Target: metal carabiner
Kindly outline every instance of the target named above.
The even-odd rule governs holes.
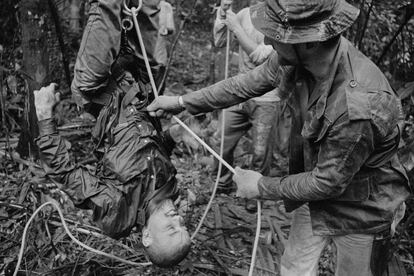
[[[123,11],[122,11],[125,15],[130,16],[134,15],[133,14],[132,10],[134,10],[135,16],[137,16],[139,11],[142,7],[143,0],[139,0],[138,5],[139,6],[133,9],[131,9],[127,6],[126,1],[127,0],[124,0],[123,3]]]
[[[123,30],[128,31],[130,31],[133,27],[133,22],[130,16],[123,18],[121,22],[121,26]]]

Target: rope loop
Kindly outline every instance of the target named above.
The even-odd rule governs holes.
[[[129,8],[127,4],[126,5],[126,0],[124,0],[123,3],[123,11],[122,11],[125,15],[130,16],[137,16],[139,11],[142,7],[143,0],[139,0],[138,7]]]
[[[122,29],[127,30],[125,31],[130,31],[133,27],[133,23],[130,17],[125,17],[127,18],[123,18],[121,22]]]

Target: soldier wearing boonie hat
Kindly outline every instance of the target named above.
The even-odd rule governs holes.
[[[236,104],[265,93],[281,80],[281,65],[293,65],[295,69],[283,81],[281,86],[289,88],[288,99],[292,114],[292,128],[290,140],[289,175],[282,177],[266,177],[254,171],[237,168],[233,179],[237,186],[237,195],[246,198],[284,200],[287,211],[294,211],[290,235],[281,262],[281,275],[307,276],[317,274],[318,261],[324,247],[331,241],[336,245],[336,275],[383,275],[390,256],[390,237],[397,213],[399,218],[405,200],[410,194],[407,175],[396,155],[400,136],[397,124],[401,118],[399,100],[381,70],[341,35],[358,18],[359,10],[343,0],[269,0],[250,9],[253,25],[265,35],[265,41],[278,52],[279,57],[270,57],[267,62],[245,74],[234,77],[181,97],[159,97],[147,109],[153,116],[179,112],[184,108],[193,114],[210,111]]]
[[[253,25],[266,36],[279,42],[284,43],[293,44],[320,41],[325,41],[340,34],[353,24],[359,14],[359,10],[345,1],[337,0],[332,0],[320,1],[310,0],[306,1],[302,0],[268,0],[251,8],[251,17]]]

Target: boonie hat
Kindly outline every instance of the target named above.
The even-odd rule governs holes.
[[[359,9],[351,5],[344,0],[268,0],[250,8],[251,19],[254,27],[266,36],[282,43],[293,44],[310,42],[325,41],[340,34],[352,25],[359,15]]]

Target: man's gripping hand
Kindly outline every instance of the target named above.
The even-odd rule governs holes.
[[[35,90],[34,93],[34,98],[36,113],[38,120],[40,121],[52,118],[53,114],[53,109],[55,105],[59,102],[60,98],[60,94],[55,92],[57,85],[56,83],[51,83],[48,87],[43,87],[39,90]]]
[[[147,110],[152,117],[163,117],[168,119],[172,117],[172,115],[174,115],[180,113],[184,108],[183,103],[180,103],[180,97],[178,96],[160,96],[154,100],[151,104],[147,106]]]
[[[258,183],[259,181],[262,176],[263,175],[259,173],[251,170],[245,170],[238,167],[235,168],[235,173],[233,176],[233,180],[236,184],[237,185],[237,189],[236,196],[244,198],[251,199],[259,197],[260,193],[259,194]]]
[[[233,0],[221,0],[220,7],[220,8],[224,13],[230,9],[232,5]]]
[[[233,33],[241,29],[241,25],[235,13],[228,9],[226,18],[224,21],[225,25],[227,26],[229,30],[233,32]]]

